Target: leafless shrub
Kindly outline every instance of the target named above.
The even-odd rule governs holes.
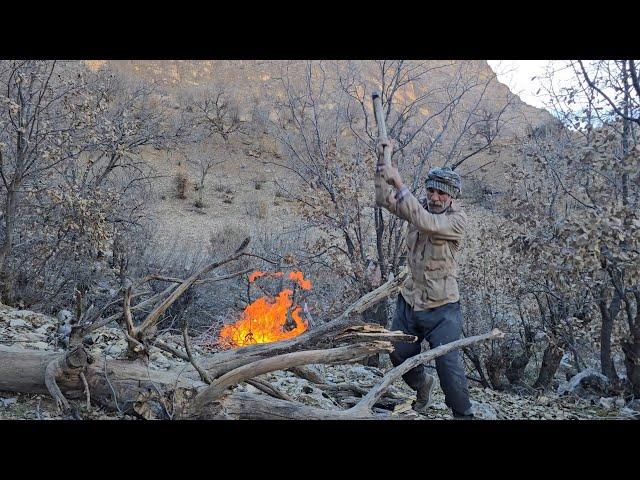
[[[187,198],[186,192],[187,192],[189,180],[185,170],[181,169],[176,172],[174,179],[174,184],[176,191],[176,198],[183,200]]]
[[[269,211],[269,205],[268,201],[263,199],[258,202],[257,210],[257,214],[258,218],[262,219],[266,219],[268,215]]]

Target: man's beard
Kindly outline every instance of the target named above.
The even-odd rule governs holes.
[[[433,202],[429,201],[427,202],[429,211],[435,213],[441,213],[443,212],[445,208],[445,204],[440,202]]]

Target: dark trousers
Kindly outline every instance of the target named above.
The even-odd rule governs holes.
[[[394,366],[401,364],[407,359],[421,353],[421,340],[426,339],[432,348],[460,339],[462,331],[462,316],[459,302],[447,304],[426,311],[415,311],[405,300],[399,293],[397,303],[396,313],[391,330],[399,330],[418,337],[417,343],[394,342],[394,351],[389,355]],[[468,386],[460,350],[455,350],[436,358],[436,368],[442,389],[445,395],[445,402],[455,413],[465,414],[471,410],[471,404],[469,398]],[[419,365],[403,375],[404,380],[413,390],[418,390],[426,379],[423,365]]]

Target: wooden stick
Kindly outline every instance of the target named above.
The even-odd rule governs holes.
[[[391,158],[392,150],[388,144],[388,140],[385,120],[382,107],[381,96],[379,92],[375,91],[372,94],[372,98],[375,118],[378,129],[378,142],[382,142],[386,144],[383,148],[383,156],[385,165],[391,166]]]
[[[135,335],[135,326],[134,326],[130,307],[131,291],[131,287],[129,287],[124,291],[123,306],[123,316],[127,330],[128,334],[131,336]]]
[[[296,401],[288,395],[272,385],[265,381],[255,378],[244,381],[248,384],[254,387],[272,397],[292,402]]]
[[[112,321],[115,321],[122,317],[123,312],[118,312],[103,319],[96,321],[95,319],[90,324],[83,327],[82,336],[86,335],[106,325]],[[179,285],[173,284],[164,290],[141,302],[130,309],[132,311],[138,310],[145,307],[153,304],[160,298],[166,297],[169,293],[175,289]],[[131,299],[145,294],[149,292],[143,292],[141,293],[131,295]],[[107,307],[118,302],[111,302],[110,304],[105,306],[101,311],[101,312],[105,311]],[[97,313],[96,319],[100,317],[101,313]]]
[[[83,372],[82,373],[81,371],[79,375],[83,383],[85,391],[86,397],[86,403],[87,409],[91,409],[91,400],[89,387],[85,376]]]
[[[253,268],[248,268],[241,271],[235,272],[224,276],[208,278],[197,280],[194,285],[206,283],[212,283],[229,279],[248,273],[256,269],[252,267]],[[177,283],[182,283],[186,280],[182,279],[173,277],[169,277],[158,275],[150,275],[151,279],[168,282]]]
[[[378,340],[395,342],[412,343],[417,341],[417,337],[412,335],[407,334],[401,331],[389,331],[380,325],[372,324],[366,324],[347,328],[344,332],[337,335],[333,338],[336,342],[347,341],[354,343],[361,341],[367,341]]]
[[[178,350],[174,347],[159,339],[156,339],[153,345],[159,349],[170,353],[183,360],[189,362],[189,358],[187,354],[182,352]]]
[[[187,353],[188,360],[196,370],[200,376],[203,382],[211,386],[212,381],[206,371],[201,368],[195,360],[192,352],[189,340],[188,333],[188,323],[189,322],[185,321],[183,330],[183,334],[184,346]]]

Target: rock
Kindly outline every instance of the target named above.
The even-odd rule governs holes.
[[[36,342],[27,344],[26,346],[41,350],[46,350],[51,349],[51,346],[47,343],[43,342],[39,341],[41,342]]]
[[[448,410],[448,409],[447,405],[443,402],[434,402],[430,407],[431,409],[438,410]]]
[[[571,369],[574,367],[573,366],[570,361],[571,357],[569,353],[564,353],[561,359],[561,361],[559,367],[567,369]]]
[[[472,412],[474,416],[480,419],[491,420],[498,420],[498,414],[495,408],[491,405],[487,403],[481,402],[477,402],[471,399],[472,407]]]
[[[30,342],[41,342],[45,340],[46,340],[46,336],[41,334],[35,333],[26,333],[22,335],[22,340],[24,340]]]
[[[557,391],[558,395],[564,395],[568,393],[574,394],[584,398],[588,397],[590,394],[594,393],[599,396],[607,391],[608,383],[608,378],[601,373],[593,369],[589,368],[584,370],[571,378],[567,384],[560,385]]]
[[[621,408],[625,406],[625,400],[622,398],[617,398],[615,401],[615,403],[616,407]]]
[[[615,397],[601,397],[598,403],[599,406],[606,410],[610,410],[613,408],[614,404]]]
[[[49,325],[43,325],[35,330],[35,332],[42,335],[46,335],[49,331],[50,327]]]
[[[623,407],[619,412],[620,416],[634,418],[640,418],[640,413],[637,411],[627,407]]]
[[[17,402],[17,397],[12,397],[10,398],[0,398],[0,404],[4,407],[6,407],[12,404],[18,403]]]
[[[534,341],[537,342],[542,342],[546,340],[547,340],[547,336],[545,332],[537,332],[534,337]]]
[[[105,353],[110,356],[116,358],[126,349],[126,345],[122,345],[119,343],[115,343],[117,344],[110,345],[105,349]]]
[[[70,311],[64,309],[59,311],[57,315],[58,321],[62,323],[66,323],[70,321],[72,319],[73,315]]]
[[[640,399],[634,399],[626,405],[626,409],[627,408],[631,409],[637,412],[640,412]]]
[[[151,363],[157,367],[164,369],[169,369],[171,366],[171,362],[162,354],[158,352],[155,352],[151,354],[149,359]]]
[[[28,324],[25,320],[19,319],[11,319],[9,323],[9,326],[13,328],[21,327],[25,327],[29,325]]]
[[[544,396],[541,396],[537,398],[536,403],[540,405],[547,405],[550,403],[550,399],[548,397]]]

